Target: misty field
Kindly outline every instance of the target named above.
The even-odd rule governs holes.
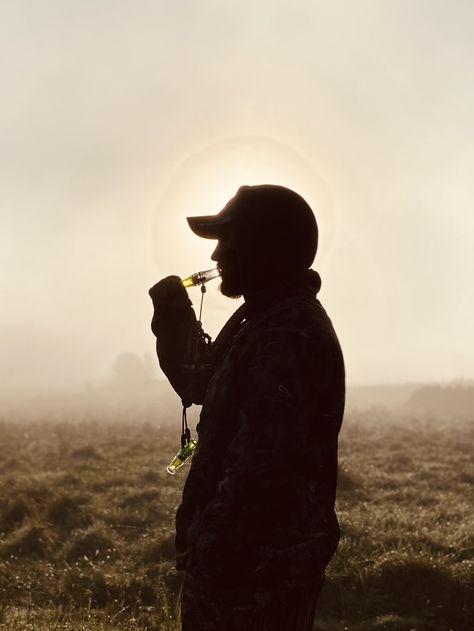
[[[179,628],[178,598],[182,576],[174,571],[174,514],[179,502],[186,469],[171,478],[164,468],[178,448],[179,428],[160,428],[144,420],[126,424],[101,423],[96,421],[27,423],[0,421],[0,629],[18,630],[165,631]],[[474,422],[424,419],[393,419],[376,410],[346,418],[341,436],[339,489],[337,506],[342,532],[341,544],[327,572],[314,629],[322,631],[466,631],[474,629],[474,558],[473,464]]]

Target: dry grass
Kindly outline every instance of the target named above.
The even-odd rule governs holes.
[[[146,423],[114,425],[94,422],[29,424],[3,421],[0,429],[0,630],[168,631],[180,628],[178,605],[181,577],[173,567],[174,517],[186,472],[171,479],[164,468],[177,449],[179,430],[169,431]],[[408,419],[395,422],[374,411],[367,417],[347,418],[341,437],[338,513],[343,534],[340,547],[330,566],[321,598],[315,629],[322,631],[467,631],[472,629],[474,592],[473,460],[474,423]]]

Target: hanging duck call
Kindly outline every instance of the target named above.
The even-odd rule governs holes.
[[[175,456],[166,469],[169,474],[174,475],[179,468],[184,464],[186,460],[192,456],[198,444],[197,440],[191,438],[190,430],[187,426],[186,415],[186,408],[183,406],[181,446],[181,450]],[[202,302],[205,291],[204,284],[211,280],[221,275],[217,267],[212,269],[198,272],[182,279],[183,286],[187,288],[197,286],[201,286],[202,295],[199,322],[200,323],[202,308]]]

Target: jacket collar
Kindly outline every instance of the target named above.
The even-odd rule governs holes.
[[[259,291],[248,294],[244,294],[245,302],[244,314],[247,320],[258,315],[270,307],[279,303],[291,297],[302,295],[310,298],[314,298],[318,292],[321,286],[321,279],[318,273],[314,270],[310,269],[305,271],[300,277],[285,281],[278,285],[265,288]]]

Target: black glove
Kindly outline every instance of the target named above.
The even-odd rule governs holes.
[[[148,292],[152,300],[155,311],[160,313],[182,309],[192,305],[186,289],[183,285],[180,276],[172,275],[161,280],[151,288]]]

